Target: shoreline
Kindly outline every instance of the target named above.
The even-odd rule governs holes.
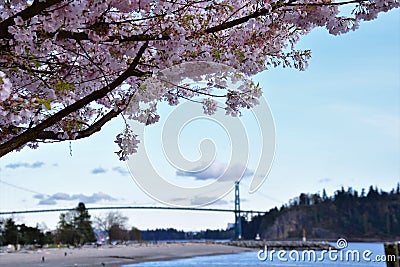
[[[58,248],[44,249],[33,251],[23,251],[8,253],[0,253],[0,266],[27,267],[34,267],[55,266],[66,267],[72,266],[91,267],[100,266],[117,267],[125,265],[153,261],[164,261],[202,256],[210,256],[255,251],[254,249],[209,243],[177,243],[159,242],[155,244],[137,244],[126,246],[101,247],[97,248],[88,247],[78,248]],[[45,262],[41,261],[44,256]]]
[[[0,266],[27,267],[44,267],[48,266],[71,267],[97,267],[101,266],[118,267],[125,265],[156,261],[165,261],[203,256],[208,256],[234,254],[246,252],[255,252],[266,245],[270,248],[287,250],[294,249],[298,250],[309,249],[321,250],[331,246],[328,242],[312,241],[305,242],[297,241],[262,241],[242,240],[244,241],[214,242],[180,242],[162,241],[146,243],[137,243],[129,245],[125,245],[94,247],[85,246],[81,248],[49,248],[33,250],[27,250],[23,249],[17,252],[0,252]],[[44,256],[44,262],[41,261]]]

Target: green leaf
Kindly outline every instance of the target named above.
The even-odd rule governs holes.
[[[56,91],[63,93],[66,91],[67,91],[71,90],[71,86],[72,87],[70,83],[63,81],[58,81],[57,83],[56,81],[55,87]]]
[[[44,99],[36,98],[38,102],[39,103],[43,105],[47,110],[51,110],[51,103],[52,99],[42,100]]]
[[[217,60],[220,60],[220,51],[218,49],[214,49],[212,52],[212,53]]]
[[[186,22],[188,22],[194,18],[194,16],[192,15],[187,15],[189,14],[185,15],[184,14],[183,20]]]
[[[245,56],[244,52],[238,49],[237,48],[236,53],[237,53],[239,58],[239,62],[243,62],[245,58]]]
[[[51,99],[43,101],[43,103],[42,103],[45,107],[47,110],[51,110]]]

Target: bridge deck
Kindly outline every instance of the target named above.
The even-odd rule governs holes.
[[[87,210],[110,210],[137,209],[160,210],[173,210],[192,211],[215,212],[232,212],[234,213],[238,211],[231,209],[205,208],[200,208],[178,207],[163,207],[141,206],[112,206],[110,207],[88,207]],[[20,214],[35,213],[58,212],[62,212],[71,211],[76,208],[59,208],[57,209],[48,209],[32,210],[10,211],[0,211],[0,215],[7,215]],[[263,211],[242,210],[239,210],[240,213],[247,213],[263,214],[267,212]]]

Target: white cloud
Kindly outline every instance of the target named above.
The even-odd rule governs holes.
[[[25,168],[38,168],[43,167],[45,163],[37,161],[38,162],[31,163],[31,164],[26,162],[14,163],[13,163],[8,164],[4,167],[12,169]]]
[[[59,192],[45,198],[43,195],[39,196],[40,195],[35,195],[34,198],[42,200],[37,204],[42,205],[54,205],[58,204],[57,201],[73,201],[82,202],[87,204],[100,202],[103,201],[113,201],[117,200],[117,199],[109,195],[102,192],[94,193],[92,195],[76,194],[70,195],[66,193]]]
[[[124,176],[126,176],[130,174],[128,170],[125,168],[123,168],[119,166],[117,167],[112,168],[112,171],[114,171]]]
[[[35,194],[33,197],[33,198],[38,199],[44,199],[45,196],[42,194]]]
[[[94,169],[90,172],[93,174],[99,174],[106,173],[107,171],[107,170],[101,167],[99,167]]]
[[[329,178],[321,178],[323,179],[319,179],[318,182],[321,183],[327,183],[331,181],[331,179]]]
[[[248,176],[252,176],[253,172],[243,165],[237,164],[228,167],[226,163],[214,162],[209,167],[202,171],[197,172],[187,171],[183,171],[179,170],[175,172],[177,176],[186,177],[191,177],[197,180],[202,180],[217,179],[223,175],[226,177],[237,177],[237,179]],[[243,172],[244,169],[244,174]]]

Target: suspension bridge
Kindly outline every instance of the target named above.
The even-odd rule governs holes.
[[[251,218],[256,215],[262,215],[266,213],[265,211],[249,210],[241,210],[240,205],[239,182],[235,182],[235,204],[234,209],[205,208],[185,207],[146,206],[119,206],[97,207],[87,207],[87,210],[152,210],[172,210],[189,211],[212,212],[217,212],[234,213],[235,217],[235,239],[241,239],[242,235],[242,217],[248,218],[249,214]],[[63,212],[71,211],[75,208],[58,208],[54,209],[42,209],[32,210],[10,211],[0,211],[0,215],[14,215],[19,214],[40,213]]]

